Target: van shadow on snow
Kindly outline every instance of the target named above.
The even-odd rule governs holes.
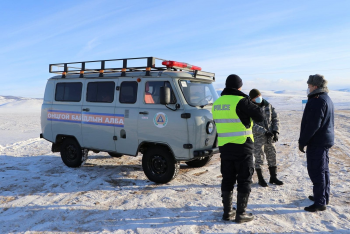
[[[73,231],[86,232],[95,232],[119,230],[133,230],[137,228],[155,228],[177,227],[180,225],[188,225],[205,226],[218,224],[223,222],[221,218],[222,213],[220,207],[204,207],[188,206],[181,208],[167,208],[165,207],[134,209],[125,210],[121,209],[112,209],[108,210],[102,209],[82,209],[77,206],[31,206],[29,207],[23,207],[9,208],[6,212],[16,212],[16,209],[20,211],[24,209],[26,214],[22,219],[26,219],[31,227],[27,229],[19,226],[17,230],[10,230],[15,232],[26,231],[52,231],[69,232]],[[71,222],[80,216],[79,225]],[[30,225],[31,220],[37,220],[37,222]],[[39,220],[34,216],[40,216]],[[3,230],[6,230],[6,223]],[[3,211],[3,216],[7,213]],[[56,220],[53,224],[52,220]],[[51,223],[43,226],[46,223]]]
[[[123,190],[138,191],[154,189],[187,189],[189,186],[193,188],[203,187],[219,187],[219,185],[196,184],[186,185],[157,184],[148,180],[143,171],[141,165],[133,164],[125,164],[126,162],[116,158],[97,156],[91,156],[90,159],[99,159],[92,162],[106,159],[110,160],[112,164],[95,164],[89,161],[79,168],[70,168],[63,164],[60,157],[49,155],[45,156],[25,157],[17,157],[0,155],[0,178],[2,182],[0,186],[1,195],[12,195],[16,194],[22,196],[38,194],[59,193],[70,193],[95,190],[112,190],[110,191]],[[187,166],[184,166],[185,169],[193,169]]]

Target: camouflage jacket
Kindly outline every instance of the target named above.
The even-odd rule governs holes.
[[[253,129],[253,134],[258,137],[265,134],[266,131],[271,131],[271,132],[275,131],[279,132],[279,120],[277,112],[276,112],[274,107],[268,102],[264,99],[263,99],[262,103],[262,107],[264,110],[265,115],[264,120],[265,121],[259,122],[254,122]]]

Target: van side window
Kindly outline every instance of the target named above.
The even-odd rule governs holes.
[[[80,82],[74,82],[70,83],[58,83],[56,84],[55,101],[75,102],[80,102],[81,98],[82,88],[82,83]]]
[[[133,81],[132,82],[126,81],[125,81],[121,83],[120,90],[120,94],[119,99],[120,103],[129,103],[133,104],[136,103],[137,97],[137,93],[138,83]]]
[[[175,104],[176,102],[176,98],[171,86],[169,82],[167,81],[149,81],[151,82],[146,82],[145,87],[145,93],[144,100],[146,104],[160,104],[160,87],[169,87],[171,91],[171,104]]]
[[[87,88],[87,94],[86,101],[90,102],[94,102],[111,103],[114,101],[114,97],[115,83],[113,82],[89,82]]]

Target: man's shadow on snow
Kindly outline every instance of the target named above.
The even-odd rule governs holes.
[[[42,206],[34,205],[36,206],[11,207],[1,213],[6,216],[6,212],[13,213],[26,211],[24,212],[41,218],[39,220],[33,216],[33,222],[40,222],[41,226],[33,223],[29,229],[25,227],[18,226],[18,230],[11,230],[16,232],[29,231],[51,231],[70,232],[74,231],[85,232],[109,232],[118,230],[127,231],[145,228],[150,229],[177,227],[181,225],[194,225],[197,227],[203,226],[203,228],[212,227],[216,225],[246,225],[244,224],[237,224],[232,221],[222,221],[222,207],[210,206],[205,207],[201,206],[187,206],[172,208],[165,207],[125,209],[120,208],[108,209],[104,206],[99,209],[98,204],[95,209],[88,208],[84,209],[82,205],[56,205]],[[300,210],[291,211],[283,210],[279,210],[279,212],[273,211],[264,212],[252,211],[257,218],[247,225],[258,225],[262,222],[258,219],[260,215],[276,215],[305,212]],[[261,205],[253,205],[256,207],[260,206],[263,207],[271,206],[270,204],[263,204]],[[13,222],[21,222],[21,217],[17,217],[18,221],[14,217]],[[337,231],[344,231],[345,229],[338,228]],[[278,208],[278,204],[271,205]],[[50,225],[42,225],[46,223],[50,223]],[[52,223],[52,218],[56,221]],[[79,222],[79,226],[74,224]],[[30,219],[25,222],[31,222]],[[4,227],[6,230],[6,223]]]

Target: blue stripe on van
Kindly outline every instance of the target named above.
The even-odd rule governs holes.
[[[51,119],[47,119],[50,121],[66,122],[76,123],[80,123],[79,119],[78,121],[69,120],[65,120]]]
[[[82,122],[82,124],[100,125],[107,126],[123,127],[125,126],[123,125],[107,124],[100,123],[86,122]],[[63,120],[52,119],[47,119],[51,121],[65,122],[76,123],[80,123],[80,121]]]
[[[109,124],[100,123],[86,122],[81,122],[84,124],[99,125],[108,126],[123,127],[125,126],[123,125]]]

